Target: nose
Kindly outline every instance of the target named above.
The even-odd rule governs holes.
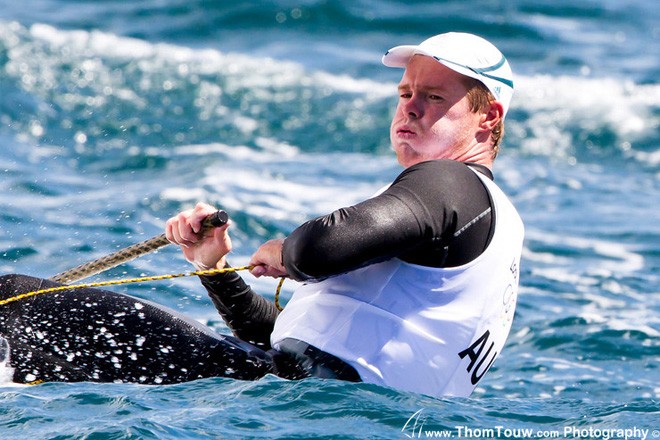
[[[410,119],[414,119],[421,118],[423,114],[423,109],[421,105],[420,98],[414,93],[411,97],[402,103],[402,109],[403,113],[407,115]]]

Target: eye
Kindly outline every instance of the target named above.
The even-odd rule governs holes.
[[[430,100],[435,101],[439,101],[443,100],[443,97],[439,95],[434,94],[430,94],[429,97]]]
[[[410,99],[412,95],[412,93],[408,92],[400,92],[399,97],[402,99]]]

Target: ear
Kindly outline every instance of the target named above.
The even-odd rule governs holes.
[[[488,108],[486,112],[482,113],[480,121],[480,127],[484,130],[488,131],[492,131],[500,122],[503,119],[504,111],[502,104],[498,101],[491,101]]]

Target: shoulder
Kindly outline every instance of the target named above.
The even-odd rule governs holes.
[[[411,186],[418,189],[431,188],[437,191],[462,189],[464,190],[474,185],[481,187],[483,186],[479,178],[467,163],[444,159],[442,160],[434,160],[422,162],[405,169],[393,182],[393,186]],[[477,170],[492,179],[492,175],[488,169],[484,167],[478,166]]]

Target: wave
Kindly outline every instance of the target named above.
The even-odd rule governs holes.
[[[308,70],[301,64],[269,58],[139,40],[97,31],[69,31],[42,24],[26,27],[14,22],[0,29],[0,87],[3,93],[2,116],[3,136],[12,136],[23,143],[66,147],[57,154],[93,160],[101,154],[157,146],[208,144],[220,140],[229,145],[245,145],[258,150],[255,139],[270,139],[293,146],[303,152],[326,152],[335,151],[382,154],[389,150],[388,125],[396,101],[395,82]],[[657,153],[660,85],[619,80],[615,78],[517,76],[513,108],[508,117],[505,148],[524,155],[547,156],[572,163],[597,161],[606,158],[630,160],[657,165],[660,157]]]
[[[606,156],[647,161],[652,165],[658,165],[660,158],[657,148],[660,139],[657,129],[660,123],[660,84],[636,84],[631,81],[614,78],[558,77],[543,76],[517,78],[517,89],[513,104],[515,123],[510,127],[509,135],[515,138],[521,150],[526,153],[568,158],[571,163]]]
[[[373,128],[371,113],[378,113],[383,93],[372,93],[381,86],[370,80],[331,75],[323,72],[307,72],[297,64],[238,54],[225,54],[215,50],[196,50],[178,46],[151,43],[94,31],[64,31],[45,25],[34,25],[27,29],[15,23],[7,27],[1,40],[6,49],[4,88],[9,89],[9,96],[30,105],[9,101],[4,106],[5,124],[12,127],[17,137],[24,141],[68,146],[80,155],[132,146],[208,143],[220,138],[227,143],[253,145],[254,137],[277,137],[280,141],[294,143],[306,150],[321,151],[325,149],[360,150],[348,137],[359,136],[372,142],[366,148],[377,149],[382,142],[375,130],[386,133],[386,126]],[[332,131],[332,135],[325,138],[318,136],[319,131]]]

